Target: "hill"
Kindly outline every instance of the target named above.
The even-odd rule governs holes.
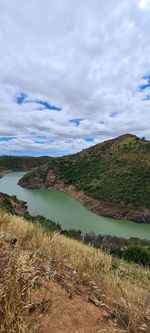
[[[150,142],[133,135],[127,134],[114,139],[110,140],[97,145],[73,155],[57,158],[51,158],[47,164],[35,169],[24,176],[19,182],[20,185],[27,188],[46,188],[50,187],[64,191],[75,197],[84,205],[92,211],[100,215],[108,216],[118,218],[124,218],[138,222],[150,222]]]
[[[141,266],[127,263],[103,253],[101,250],[97,250],[76,241],[67,238],[59,234],[45,231],[38,223],[34,224],[28,222],[24,218],[6,214],[0,210],[0,257],[1,261],[0,284],[0,329],[2,333],[9,333],[16,332],[25,333],[32,332],[47,333],[51,332],[56,333],[92,333],[102,332],[113,333],[130,333],[149,333],[150,321],[150,270]]]
[[[9,171],[16,170],[28,170],[35,167],[38,167],[48,162],[51,159],[48,157],[32,157],[24,156],[26,157],[16,156],[8,156],[2,155],[4,156],[0,156],[0,177],[1,177],[6,173]]]

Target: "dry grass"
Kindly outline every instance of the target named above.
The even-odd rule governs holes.
[[[0,253],[2,254],[0,280],[0,316],[1,332],[6,333],[20,332],[21,333],[32,332],[33,322],[36,322],[36,318],[42,316],[53,301],[54,281],[55,275],[62,277],[67,280],[72,278],[68,273],[69,269],[73,275],[73,285],[75,289],[85,290],[85,294],[89,288],[93,291],[94,302],[97,301],[98,305],[107,308],[112,317],[116,318],[119,323],[129,332],[137,333],[144,332],[150,333],[150,271],[137,265],[128,264],[121,260],[115,260],[102,252],[67,238],[58,234],[46,234],[40,226],[36,226],[27,222],[22,218],[1,213],[0,218]],[[37,290],[47,279],[52,282],[45,289],[45,291],[38,307],[38,311],[33,311],[33,291]],[[15,238],[17,240],[15,245],[12,243]],[[46,293],[48,288],[48,298]]]

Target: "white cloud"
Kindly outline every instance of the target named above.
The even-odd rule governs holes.
[[[139,3],[141,8],[149,8],[150,6],[150,1],[148,0],[140,0],[140,2]]]
[[[1,119],[0,126],[0,137],[14,136],[15,140],[7,141],[0,141],[0,153],[30,151],[45,152],[71,152],[78,151],[93,144],[83,140],[87,137],[93,137],[94,144],[127,132],[150,138],[150,131],[149,127],[150,119],[150,100],[145,100],[150,94],[150,87],[140,91],[138,87],[148,82],[143,77],[150,72],[150,37],[149,33],[150,27],[150,11],[142,8],[148,9],[149,0],[115,0],[102,2],[98,0],[75,0],[29,0],[20,4],[20,0],[0,0],[0,115]],[[29,101],[43,100],[53,105],[62,107],[62,111],[37,110],[38,106],[36,102],[31,102],[18,105],[15,101],[15,96],[22,92],[26,93]],[[73,126],[68,120],[84,118],[79,127]],[[44,136],[45,144],[36,142],[40,136]],[[109,116],[114,113],[118,114],[114,117]]]

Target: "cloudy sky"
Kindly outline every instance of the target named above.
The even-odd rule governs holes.
[[[130,133],[150,139],[150,0],[28,0],[24,1],[16,0],[0,0],[0,154],[37,155],[48,155],[57,156],[75,152],[105,140],[126,133]]]

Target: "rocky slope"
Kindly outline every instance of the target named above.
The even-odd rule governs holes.
[[[14,196],[10,196],[4,193],[1,193],[0,191],[0,209],[2,209],[7,212],[12,214],[19,215],[23,215],[27,210],[26,206],[26,202],[23,201],[16,198],[18,197]]]
[[[27,188],[52,188],[67,192],[78,200],[89,209],[95,213],[106,216],[118,218],[123,218],[140,222],[145,222],[150,223],[150,142],[144,139],[140,139],[133,135],[127,134],[115,139],[104,142],[74,155],[58,158],[52,158],[49,163],[33,170],[23,177],[19,182],[20,185]]]
[[[1,178],[6,174],[12,171],[12,170],[7,169],[7,170],[4,168],[0,168],[0,178]]]

